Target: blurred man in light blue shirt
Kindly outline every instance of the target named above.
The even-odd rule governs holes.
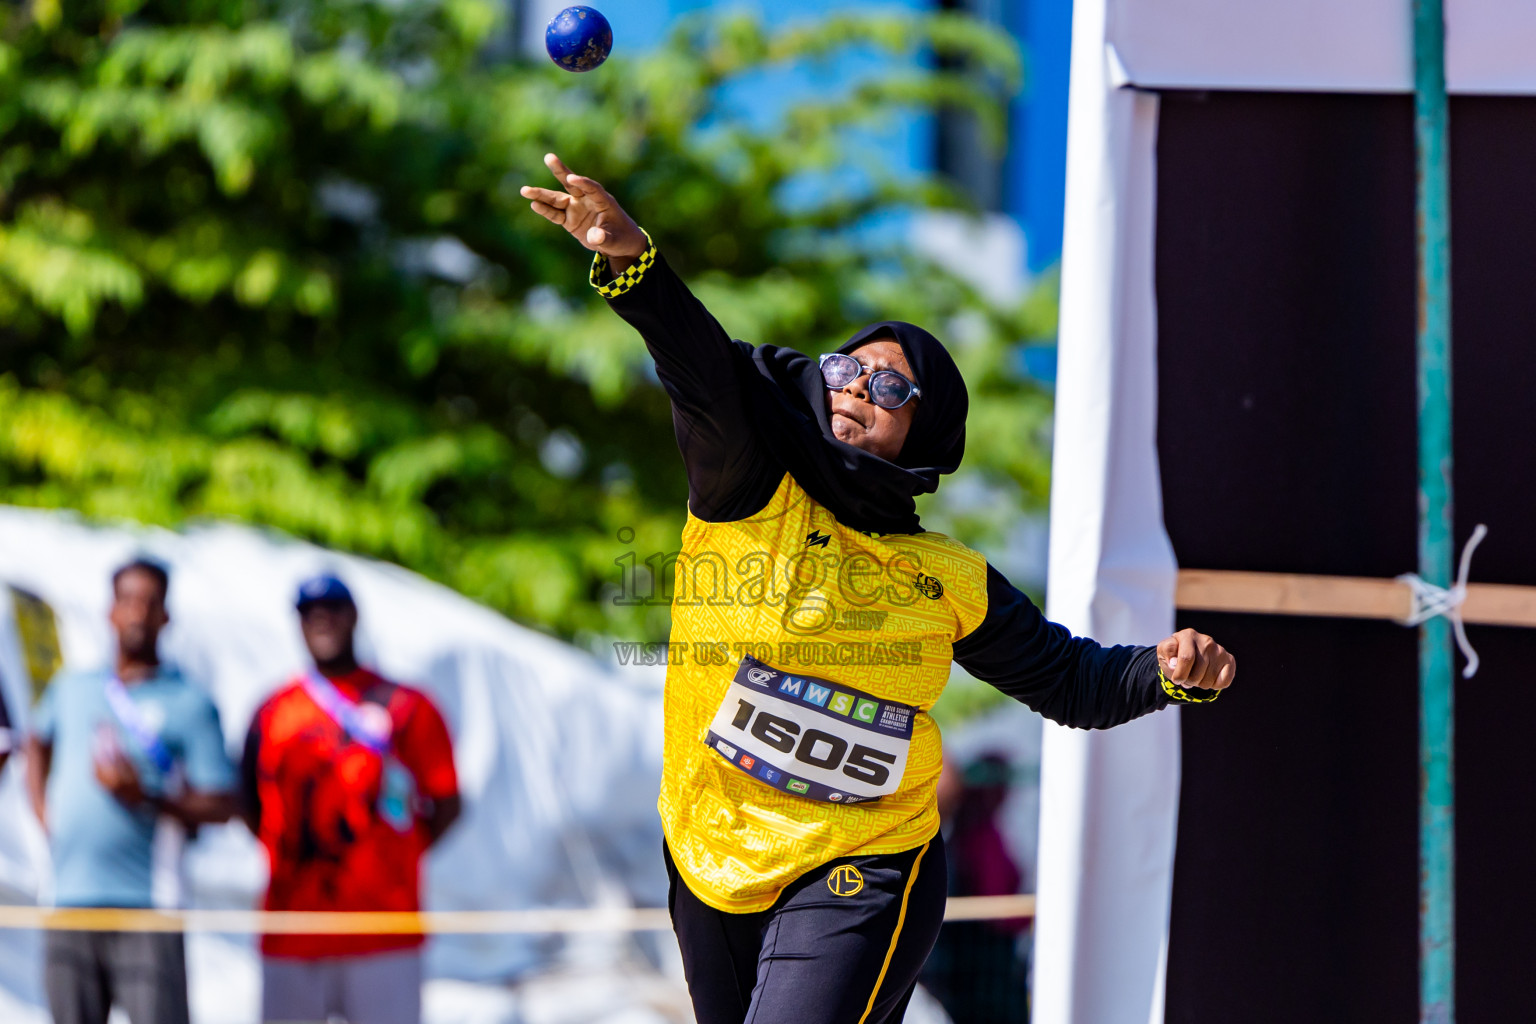
[[[57,906],[161,907],[179,904],[179,848],[187,827],[227,820],[235,809],[235,771],[227,756],[216,709],[207,695],[158,661],[158,636],[169,620],[166,611],[167,574],[160,565],[140,559],[115,572],[110,620],[119,641],[113,665],[93,672],[64,672],[53,680],[34,713],[27,747],[28,787],[33,806],[50,837]],[[57,931],[48,933],[45,985],[57,1024],[104,1024],[113,1002],[126,1010],[133,1024],[185,1024],[188,1018],[184,947],[180,933],[88,932]]]

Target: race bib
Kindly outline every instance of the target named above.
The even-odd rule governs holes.
[[[917,708],[880,699],[842,684],[776,670],[750,657],[744,657],[706,736],[705,743],[731,763],[754,778],[789,793],[815,800],[846,804],[874,800],[897,791],[904,776]]]

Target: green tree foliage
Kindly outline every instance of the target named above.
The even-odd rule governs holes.
[[[675,548],[686,494],[665,404],[638,338],[589,291],[586,254],[526,208],[517,186],[543,182],[542,154],[551,149],[615,189],[735,336],[825,349],[867,319],[898,316],[953,335],[975,396],[969,472],[1008,482],[1026,503],[1044,495],[1047,399],[1015,377],[1012,344],[1053,330],[1050,301],[1000,309],[914,255],[873,252],[855,229],[879,213],[960,203],[936,182],[903,180],[845,153],[843,141],[911,108],[966,107],[1000,131],[994,83],[1017,80],[1017,56],[991,32],[957,17],[835,16],[816,25],[772,34],[747,16],[685,23],[661,50],[577,77],[540,62],[488,57],[507,36],[497,4],[478,0],[29,0],[0,10],[0,500],[169,525],[210,517],[239,519],[409,566],[518,618],[564,636],[662,636],[666,611],[613,605],[617,555]],[[723,96],[738,78],[795,61],[834,60],[851,46],[889,55],[883,75],[792,109],[767,129],[734,112]],[[923,71],[920,52],[957,55],[971,72]],[[816,202],[789,202],[793,184],[822,175]]]

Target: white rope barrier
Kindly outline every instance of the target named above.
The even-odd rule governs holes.
[[[29,906],[0,906],[0,930],[192,932],[235,934],[554,934],[663,931],[672,928],[665,908],[581,908],[504,911],[352,912],[316,912],[233,910],[163,910],[107,908],[52,908]],[[949,898],[945,921],[1026,919],[1034,916],[1035,896],[1025,895]]]
[[[1481,660],[1467,638],[1461,609],[1467,598],[1467,583],[1472,555],[1487,533],[1485,524],[1478,524],[1462,551],[1456,584],[1447,589],[1428,583],[1415,573],[1401,574],[1397,580],[1408,585],[1412,593],[1413,607],[1408,617],[1399,621],[1406,626],[1416,626],[1436,616],[1443,616],[1451,621],[1456,642],[1467,662],[1462,672],[1463,678],[1473,678],[1479,667]]]

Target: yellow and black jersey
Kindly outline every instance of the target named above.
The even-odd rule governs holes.
[[[670,850],[680,873],[699,897],[722,910],[754,911],[770,905],[784,886],[820,863],[853,854],[898,853],[930,840],[939,827],[934,791],[941,766],[939,730],[927,714],[948,681],[955,640],[974,631],[986,615],[986,562],[969,548],[935,533],[874,538],[843,527],[786,474],[769,503],[748,519],[712,524],[690,514],[676,570],[672,608],[672,658],[666,684],[664,775],[660,807]],[[829,701],[846,692],[915,709],[903,773],[894,792],[867,803],[820,802],[769,784],[725,758],[704,739],[743,657],[830,691]],[[794,779],[793,751],[780,765]]]
[[[641,260],[613,279],[600,255],[593,265],[592,282],[645,340],[672,403],[675,430],[689,475],[689,513],[675,570],[665,709],[664,771],[659,806],[669,848],[679,873],[699,899],[723,911],[764,910],[797,877],[837,857],[907,852],[927,842],[939,829],[935,789],[941,766],[940,732],[928,714],[949,679],[952,661],[1055,721],[1087,729],[1113,726],[1176,701],[1203,699],[1162,681],[1153,648],[1101,646],[1050,622],[976,551],[938,533],[870,534],[846,527],[771,456],[742,396],[740,351],[652,246]]]

